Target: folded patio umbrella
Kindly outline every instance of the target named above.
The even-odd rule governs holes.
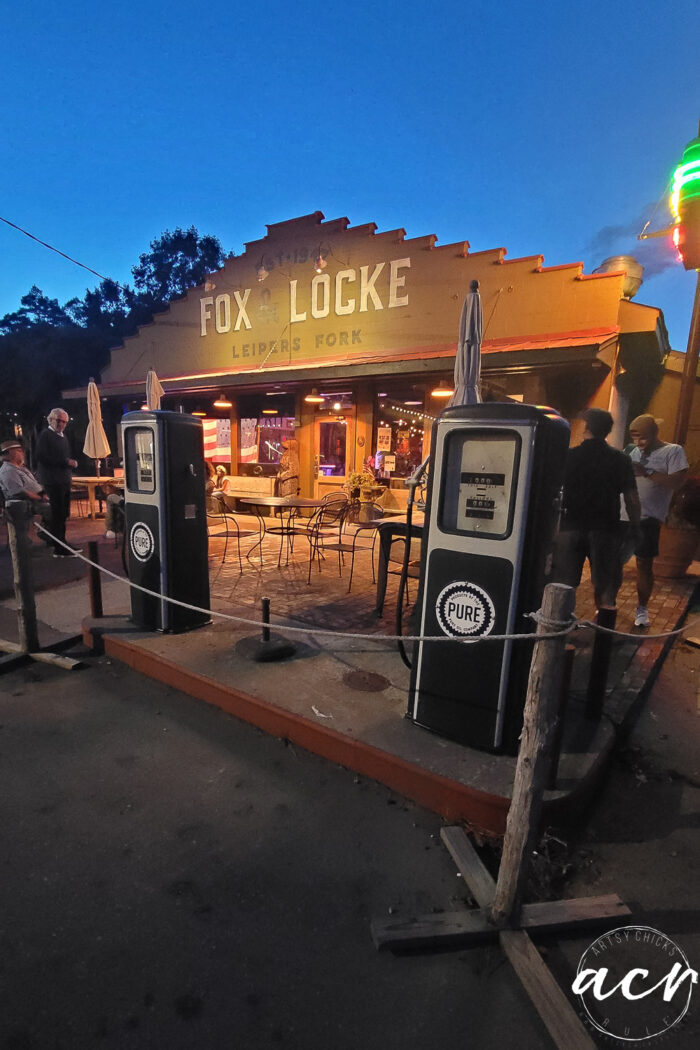
[[[449,401],[447,406],[476,404],[481,402],[480,389],[482,326],[482,308],[478,281],[473,280],[470,285],[470,292],[466,295],[460,320],[459,337],[454,372],[454,392]]]
[[[149,369],[146,379],[146,402],[149,410],[160,410],[161,399],[165,392],[154,369]]]
[[[100,398],[98,388],[94,380],[90,379],[87,391],[88,422],[83,449],[84,454],[95,460],[96,475],[100,476],[100,460],[112,453],[103,425]]]

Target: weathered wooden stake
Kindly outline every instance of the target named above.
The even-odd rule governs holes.
[[[19,641],[21,653],[28,653],[38,650],[39,646],[34,589],[28,538],[28,524],[31,519],[31,511],[25,500],[9,500],[6,505],[9,545],[12,559],[14,588],[17,607]]]
[[[566,635],[558,638],[536,642],[531,663],[521,739],[499,873],[491,910],[492,921],[499,927],[517,923],[522,887],[527,874],[529,859],[536,842],[544,792],[550,763],[551,731],[555,723],[565,653]],[[575,606],[575,590],[569,586],[553,583],[545,587],[537,635],[555,631],[571,621]]]

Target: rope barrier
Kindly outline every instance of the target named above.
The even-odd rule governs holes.
[[[649,640],[658,640],[678,636],[700,623],[699,617],[678,628],[663,633],[641,635],[603,627],[590,620],[580,620],[574,617],[571,622],[554,624],[555,630],[536,634],[532,632],[481,635],[476,637],[464,637],[445,635],[417,635],[371,634],[327,629],[315,627],[296,627],[282,623],[274,623],[275,628],[287,633],[378,642],[423,642],[473,644],[488,642],[523,641],[533,642],[560,638],[583,628],[589,628],[599,632],[622,638],[634,640],[640,644]],[[267,626],[263,621],[203,608],[162,594],[139,585],[80,554],[74,554],[77,558],[120,583],[147,595],[188,610],[205,614],[218,619],[256,628]],[[36,523],[36,529],[69,552],[73,552],[72,548],[52,535],[43,525]],[[537,623],[551,622],[543,620],[540,609],[524,615]]]

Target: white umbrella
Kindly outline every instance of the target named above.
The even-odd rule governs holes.
[[[146,379],[146,402],[149,410],[160,410],[161,399],[165,392],[154,369],[149,369]]]
[[[90,379],[87,391],[88,422],[83,449],[85,455],[95,460],[96,476],[100,475],[100,459],[107,457],[112,453],[103,425],[100,398],[98,388],[94,380]]]
[[[481,402],[480,389],[482,326],[482,308],[478,280],[473,280],[470,284],[470,292],[466,295],[460,320],[459,337],[454,372],[454,392],[447,406],[476,404]]]

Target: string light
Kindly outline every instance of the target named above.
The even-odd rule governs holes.
[[[390,410],[395,412],[402,416],[411,416],[417,419],[422,420],[429,419],[427,420],[435,421],[437,417],[424,412],[416,412],[405,408],[405,406],[398,406],[393,404],[389,406]]]

